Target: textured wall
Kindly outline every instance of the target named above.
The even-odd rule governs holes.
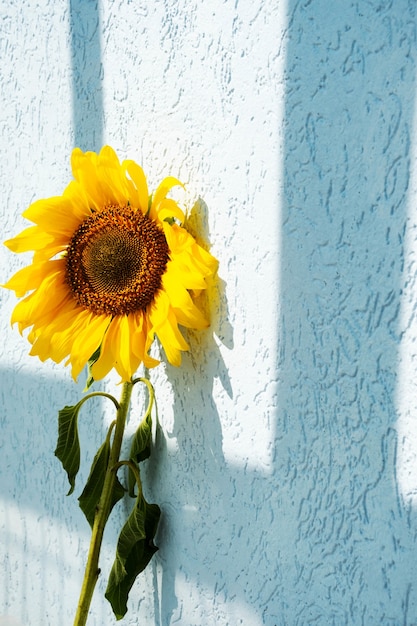
[[[74,145],[93,150],[108,142],[123,156],[140,161],[154,186],[168,172],[187,182],[192,221],[205,236],[220,262],[219,282],[213,298],[211,331],[189,334],[192,350],[179,370],[164,365],[153,373],[160,418],[156,448],[143,474],[147,496],[161,505],[163,515],[157,538],[160,551],[132,589],[125,625],[364,626],[408,626],[417,625],[417,396],[415,258],[417,181],[414,120],[417,42],[415,0],[261,0],[235,0],[85,1],[25,0],[0,7],[0,140],[3,157],[0,170],[1,206],[4,239],[23,228],[20,214],[33,199],[60,193],[69,180],[69,154]],[[0,398],[0,626],[70,625],[81,582],[90,532],[74,497],[66,499],[67,479],[54,455],[57,409],[80,398],[83,380],[76,387],[65,369],[27,357],[28,344],[8,324],[15,297],[1,293]],[[118,528],[126,513],[121,505],[111,518],[103,547],[101,579],[93,603],[90,626],[115,623],[103,594]],[[81,420],[84,461],[76,495],[112,414],[97,400],[96,411],[85,411]],[[25,262],[1,249],[1,282]],[[144,401],[139,393],[134,398],[131,429]],[[112,378],[104,387],[113,393],[117,380]]]
[[[334,2],[330,11],[327,2],[300,2],[291,15],[286,60],[285,165],[285,209],[283,213],[281,284],[282,315],[279,348],[280,385],[276,426],[276,475],[281,508],[280,523],[285,528],[279,541],[279,555],[288,568],[283,588],[280,624],[417,624],[416,583],[416,491],[416,440],[407,452],[408,470],[398,464],[412,435],[412,426],[416,421],[414,346],[416,330],[412,312],[415,308],[413,244],[416,214],[413,188],[416,31],[415,2]],[[402,295],[407,284],[407,315],[401,313]],[[411,386],[405,388],[404,368]]]

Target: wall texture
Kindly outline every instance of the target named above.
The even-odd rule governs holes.
[[[146,495],[160,504],[163,514],[157,537],[159,552],[132,589],[125,625],[243,626],[408,626],[417,625],[417,446],[416,275],[417,189],[415,111],[417,41],[415,0],[232,0],[157,0],[153,3],[124,0],[29,0],[4,3],[0,9],[0,74],[1,210],[4,239],[23,229],[22,211],[36,198],[59,194],[70,179],[69,156],[73,145],[95,150],[109,142],[121,156],[141,162],[153,186],[169,173],[189,183],[186,201],[194,227],[203,234],[220,262],[218,283],[212,295],[212,326],[209,332],[188,334],[192,349],[179,370],[163,365],[152,373],[158,399],[159,423],[155,450],[143,473]],[[54,455],[58,409],[80,399],[84,380],[75,386],[65,368],[29,358],[27,342],[8,324],[15,297],[5,291],[1,296],[0,397],[0,626],[71,625],[89,543],[89,528],[73,497],[66,498],[66,477]],[[91,610],[90,626],[116,623],[103,594],[119,527],[127,514],[127,503],[115,510],[105,536],[100,579]],[[112,414],[100,401],[80,419],[83,459],[77,495]],[[1,283],[26,261],[1,249]],[[129,428],[133,429],[145,399],[135,395]],[[114,393],[117,379],[112,377],[102,387]]]

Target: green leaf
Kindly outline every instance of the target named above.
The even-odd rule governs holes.
[[[93,378],[91,370],[92,366],[96,363],[100,356],[101,350],[101,344],[89,359],[87,363],[87,378],[84,390],[82,391],[86,392],[91,387],[94,382],[94,378]]]
[[[133,437],[130,452],[130,459],[137,463],[141,462],[147,459],[151,455],[152,433],[152,420],[150,412],[148,412],[136,431]],[[134,491],[135,479],[133,472],[129,468],[129,494],[131,497],[135,497]]]
[[[58,424],[58,441],[55,451],[55,455],[61,462],[64,468],[67,473],[69,482],[71,486],[67,496],[73,492],[75,485],[75,478],[78,472],[80,464],[80,449],[78,431],[78,415],[81,404],[79,403],[74,406],[66,406],[59,411]]]
[[[88,479],[83,491],[79,498],[79,505],[91,527],[93,527],[94,519],[97,508],[102,492],[106,473],[110,456],[110,439],[108,436],[97,452],[93,461]],[[115,484],[113,490],[110,512],[114,506],[123,496],[126,491],[116,476]]]
[[[130,454],[130,458],[138,463],[148,459],[151,453],[152,433],[152,420],[149,412],[143,420],[136,431],[132,440]]]
[[[110,603],[117,620],[122,619],[127,611],[127,601],[130,590],[137,576],[145,569],[157,548],[153,542],[160,516],[160,510],[157,504],[148,504],[140,491],[132,511],[120,534],[117,547],[115,560],[110,574],[105,596]]]

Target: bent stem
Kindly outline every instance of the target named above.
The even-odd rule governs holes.
[[[73,626],[85,626],[87,620],[93,594],[100,571],[98,565],[104,530],[111,510],[112,496],[116,478],[114,468],[119,461],[120,452],[133,385],[130,381],[124,383],[117,413],[116,423],[109,461],[107,468],[102,492],[95,516],[86,567],[77,610]]]

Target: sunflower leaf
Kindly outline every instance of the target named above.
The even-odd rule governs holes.
[[[153,542],[160,516],[160,510],[157,504],[147,504],[140,489],[135,505],[119,536],[115,558],[109,578],[105,596],[110,603],[117,620],[122,619],[127,611],[127,601],[130,590],[137,576],[145,569],[153,555],[158,549]]]
[[[106,473],[110,456],[110,441],[108,436],[97,452],[93,461],[88,479],[83,491],[79,498],[79,505],[91,527],[93,526],[95,515],[102,492]],[[113,490],[110,512],[114,506],[123,496],[126,491],[116,476],[115,484]]]
[[[136,431],[133,437],[130,452],[130,459],[137,463],[141,462],[147,459],[151,455],[152,432],[152,420],[150,412],[148,412]],[[134,497],[134,490],[135,478],[133,472],[129,469],[129,495]]]
[[[138,463],[148,459],[151,453],[152,433],[152,420],[150,412],[143,420],[136,431],[133,437],[130,452],[130,458],[134,460]]]
[[[81,404],[79,403],[74,406],[66,406],[59,411],[58,424],[58,439],[56,448],[54,453],[61,462],[65,471],[67,472],[69,482],[71,486],[67,496],[73,492],[75,485],[75,478],[78,472],[80,465],[80,448],[78,432],[78,415]]]
[[[92,366],[96,363],[100,356],[101,350],[101,344],[92,355],[89,359],[87,363],[87,378],[84,390],[82,391],[87,392],[94,382],[94,378],[92,374]]]

